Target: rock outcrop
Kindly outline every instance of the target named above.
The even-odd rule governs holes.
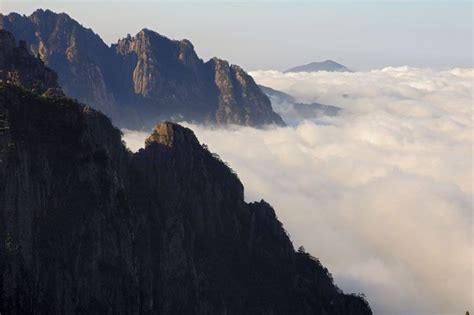
[[[84,27],[64,13],[57,14],[48,10],[38,10],[28,17],[12,13],[3,17],[4,28],[10,31],[19,39],[26,41],[31,52],[40,56],[48,66],[59,74],[59,82],[67,95],[100,110],[109,115],[122,127],[135,128],[152,127],[158,120],[169,119],[177,121],[183,120],[214,124],[235,124],[257,126],[268,124],[284,125],[283,120],[272,109],[270,101],[260,90],[251,77],[238,66],[231,66],[226,62],[215,58],[205,63],[197,55],[192,44],[187,40],[176,41],[149,30],[144,29],[134,36],[128,36],[109,47],[91,30]]]
[[[214,57],[206,64],[211,67],[211,71],[214,77],[214,82],[218,89],[219,100],[216,115],[216,121],[220,124],[229,124],[229,123],[254,126],[275,123],[279,125],[284,125],[283,121],[279,115],[273,112],[270,100],[266,96],[260,89],[251,76],[246,73],[239,66],[231,65],[227,62]]]
[[[295,252],[292,244],[271,206],[263,201],[248,204],[244,200],[244,189],[236,174],[216,156],[201,145],[191,130],[169,122],[158,125],[146,142],[145,148],[134,154],[127,150],[121,140],[121,134],[103,114],[60,95],[38,95],[21,86],[0,82],[0,311],[6,314],[255,314],[372,314],[364,297],[343,294],[333,283],[331,275],[315,258],[301,250]]]
[[[40,10],[36,11],[28,17],[13,13],[3,17],[3,28],[14,35],[17,40],[25,41],[31,54],[40,56],[47,66],[55,71],[59,77],[59,83],[66,95],[93,106],[104,112],[112,114],[114,110],[114,99],[110,92],[111,88],[110,81],[114,78],[114,74],[111,70],[115,62],[108,46],[91,30],[84,27],[64,13],[56,14],[49,10]]]
[[[0,30],[0,81],[20,86],[38,94],[49,93],[61,93],[60,89],[57,82],[57,77],[56,73],[45,66],[41,59],[33,57],[29,54],[25,41],[20,41],[18,47],[15,39],[12,34],[4,30]]]

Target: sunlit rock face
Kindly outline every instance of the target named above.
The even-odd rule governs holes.
[[[362,297],[343,294],[333,283],[331,275],[315,258],[301,250],[295,252],[292,244],[271,206],[265,202],[245,203],[244,189],[237,175],[217,156],[201,145],[191,130],[171,122],[159,123],[146,141],[146,147],[133,154],[123,144],[120,132],[104,114],[57,94],[36,94],[22,85],[1,82],[0,91],[0,309],[7,314],[43,313],[48,314],[104,313],[123,314],[371,314],[370,307]]]
[[[197,55],[191,42],[187,40],[173,40],[147,29],[143,29],[133,37],[129,35],[110,47],[105,44],[100,37],[91,30],[84,27],[64,13],[57,14],[48,10],[38,10],[28,17],[13,13],[3,17],[5,29],[9,30],[18,38],[26,41],[31,52],[40,56],[48,66],[59,74],[59,82],[66,94],[109,115],[122,127],[135,128],[150,128],[162,120],[184,120],[216,125],[233,124],[259,126],[270,124],[284,125],[283,120],[272,109],[271,104],[266,95],[262,93],[252,78],[237,66],[230,66],[227,62],[215,58],[205,63]]]
[[[276,124],[283,127],[284,123],[279,115],[273,112],[271,104],[267,97],[256,84],[254,80],[239,67],[235,65],[231,65],[226,61],[221,60],[217,58],[213,58],[207,64],[213,74],[215,84],[218,89],[219,100],[216,115],[216,120],[218,124],[228,124],[249,125],[251,126],[269,124]]]

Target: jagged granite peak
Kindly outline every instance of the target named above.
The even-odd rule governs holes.
[[[65,13],[55,13],[49,10],[38,9],[29,16],[23,16],[13,13],[3,17],[5,29],[10,31],[19,39],[26,41],[31,52],[35,55],[39,54],[44,61],[46,65],[58,73],[59,83],[67,95],[77,99],[109,114],[113,114],[115,101],[110,90],[116,82],[115,61],[115,56],[101,38],[90,29],[84,27]]]
[[[281,117],[273,111],[271,103],[252,78],[240,67],[236,65],[230,65],[227,61],[214,57],[207,63],[212,69],[215,84],[219,92],[219,97],[218,108],[216,114],[216,122],[219,124],[234,124],[255,126],[269,124],[274,124],[282,126],[285,124]]]
[[[10,32],[0,29],[0,81],[16,85],[32,91],[39,94],[47,93],[52,93],[63,94],[57,83],[57,76],[55,72],[45,66],[39,56],[35,58],[31,56],[24,41],[20,41],[17,47],[15,37]]]
[[[230,71],[216,72],[226,69],[217,67],[213,60],[205,62],[198,57],[191,42],[187,40],[172,40],[151,30],[143,29],[133,37],[129,35],[109,47],[91,30],[84,27],[66,14],[57,14],[51,11],[38,10],[29,16],[23,16],[13,13],[3,16],[5,29],[10,30],[16,37],[27,41],[30,51],[41,56],[47,65],[58,73],[60,83],[66,94],[108,114],[122,127],[133,128],[151,128],[158,121],[166,120],[198,122],[212,124],[236,124],[256,126],[267,124],[284,125],[282,118],[272,110],[271,104],[265,94],[261,93],[253,80],[241,68],[231,67]]]
[[[121,134],[103,114],[67,98],[54,96],[41,97],[11,84],[0,83],[0,309],[7,314],[78,314],[230,314],[297,314],[370,315],[371,309],[363,297],[343,294],[334,284],[331,276],[318,260],[301,250],[296,252],[273,208],[264,201],[246,204],[242,185],[236,174],[223,162],[198,141],[191,130],[172,123],[164,123],[157,126],[147,146],[136,153],[127,150],[121,140]]]
[[[133,37],[129,37],[119,40],[118,44],[112,46],[118,54],[125,56],[132,56],[137,60],[132,74],[135,93],[146,97],[167,99],[172,102],[176,102],[178,97],[183,101],[191,101],[190,96],[201,98],[205,97],[199,94],[200,89],[204,92],[209,89],[205,84],[205,79],[200,72],[203,62],[197,56],[192,45],[186,40],[180,41],[172,40],[153,31],[147,29],[143,29]]]
[[[145,141],[145,147],[155,144],[163,145],[168,147],[185,146],[191,147],[191,145],[199,144],[199,142],[191,129],[183,127],[178,124],[170,122],[162,122],[155,127],[152,133]]]
[[[293,67],[283,72],[287,73],[308,72],[328,71],[331,72],[353,72],[349,68],[332,60],[324,60],[326,61],[318,62],[314,62],[304,65]]]

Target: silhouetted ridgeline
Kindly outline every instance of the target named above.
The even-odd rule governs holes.
[[[314,62],[307,64],[299,66],[293,67],[283,72],[287,73],[310,72],[326,71],[331,72],[353,72],[345,66],[334,61],[330,60],[324,60],[326,61],[318,62]]]
[[[3,17],[5,29],[12,32],[18,39],[25,40],[34,55],[39,54],[48,66],[59,74],[59,82],[67,95],[92,106],[111,116],[121,127],[134,128],[150,128],[159,120],[164,119],[183,120],[222,125],[231,123],[240,125],[259,126],[267,124],[285,125],[280,116],[273,111],[269,100],[256,84],[252,78],[239,67],[217,58],[204,62],[198,57],[191,42],[187,40],[175,41],[145,28],[133,37],[129,35],[110,47],[105,44],[100,37],[91,30],[84,27],[64,13],[57,14],[48,10],[38,10],[28,17],[13,13]]]
[[[362,297],[343,294],[333,283],[331,275],[317,260],[302,250],[295,252],[292,244],[270,205],[263,201],[251,203],[244,202],[244,188],[235,174],[200,144],[191,130],[172,123],[160,123],[147,140],[145,148],[134,154],[127,150],[121,141],[121,134],[103,114],[56,93],[39,95],[23,85],[1,82],[0,91],[0,313],[5,314],[71,314],[75,313],[104,314],[371,314],[370,307]]]

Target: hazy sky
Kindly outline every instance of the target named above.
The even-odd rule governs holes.
[[[128,33],[134,34],[145,27],[155,30],[169,37],[179,39],[186,38],[191,40],[202,58],[207,59],[213,56],[218,56],[241,65],[248,70],[265,69],[281,70],[296,65],[318,60],[333,59],[357,70],[393,65],[405,65],[442,68],[472,66],[473,3],[456,1],[388,1],[333,1],[329,2],[315,1],[133,1],[9,1],[1,0],[0,5],[2,14],[13,11],[29,15],[37,8],[48,8],[58,12],[64,11],[97,33],[108,43],[114,42]]]

